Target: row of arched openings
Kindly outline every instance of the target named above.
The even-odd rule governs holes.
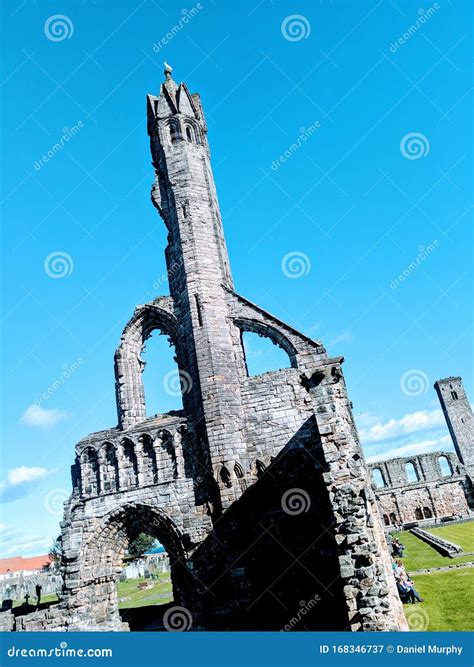
[[[148,435],[144,435],[139,438],[137,445],[128,439],[122,440],[118,446],[109,442],[105,443],[97,450],[89,446],[82,451],[79,460],[81,494],[90,496],[119,491],[142,485],[147,485],[159,482],[158,469],[162,470],[165,479],[176,478],[178,473],[176,456],[170,434],[160,442],[159,448],[153,447],[153,439]]]
[[[424,508],[419,507],[415,509],[414,515],[416,520],[430,519],[433,518],[433,513],[431,509],[427,506],[423,507]],[[383,520],[385,526],[395,525],[398,523],[396,515],[393,512],[389,514],[383,514]]]
[[[188,143],[200,144],[202,143],[201,134],[199,128],[192,121],[187,119],[181,124],[177,118],[168,119],[167,128],[169,135],[169,140],[173,143],[183,140],[190,142]]]
[[[420,480],[420,476],[416,466],[413,462],[410,461],[405,464],[405,472],[408,483],[414,483]],[[438,463],[442,478],[443,477],[452,476],[453,472],[451,465],[447,457],[443,455],[438,457]],[[372,475],[376,488],[382,488],[388,486],[386,479],[381,469],[376,467],[372,469]]]
[[[230,469],[225,465],[221,466],[218,471],[218,479],[225,487],[229,488],[233,485],[233,480],[240,480],[244,478],[245,474],[242,465],[237,461]],[[261,460],[257,459],[251,467],[251,475],[257,478],[260,478],[266,470],[266,465]]]

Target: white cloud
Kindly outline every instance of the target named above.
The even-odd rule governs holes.
[[[1,547],[0,548],[0,558],[5,558],[15,556],[24,556],[41,555],[47,552],[54,540],[54,536],[49,534],[45,531],[33,533],[27,533],[4,524],[0,528]]]
[[[46,409],[35,403],[32,403],[26,410],[22,416],[20,421],[29,426],[38,427],[44,429],[48,429],[54,426],[60,421],[69,417],[69,413],[56,409]]]
[[[441,410],[433,410],[431,411],[420,411],[407,414],[399,419],[391,419],[384,422],[380,419],[371,423],[367,419],[371,416],[366,416],[365,419],[356,418],[357,422],[361,425],[360,431],[360,435],[362,442],[381,442],[424,431],[429,431],[441,428],[446,425],[444,416]]]
[[[51,472],[48,469],[39,467],[33,467],[22,466],[8,470],[7,482],[12,486],[42,478],[46,476]]]
[[[0,502],[10,502],[26,496],[36,487],[40,480],[55,472],[46,468],[21,466],[19,467],[10,469],[7,474],[6,480],[0,483]]]
[[[404,444],[394,448],[392,443],[379,446],[367,457],[367,462],[372,463],[393,458],[410,456],[439,451],[448,451],[452,449],[452,442],[450,436],[446,435],[436,439],[420,441]]]

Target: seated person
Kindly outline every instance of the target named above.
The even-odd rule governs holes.
[[[406,599],[412,603],[420,602],[424,601],[414,587],[414,582],[405,576],[397,582],[397,586],[400,592],[404,595]]]

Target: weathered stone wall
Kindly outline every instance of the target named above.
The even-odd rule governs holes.
[[[385,486],[376,488],[376,493],[385,527],[397,524],[428,520],[436,520],[448,517],[461,517],[469,514],[464,467],[452,452],[436,452],[410,457],[402,457],[370,464],[371,471],[379,471]],[[407,472],[407,464],[418,478],[414,481],[410,481]],[[446,475],[441,468],[440,459],[444,459]]]
[[[32,602],[36,596],[36,585],[42,586],[41,594],[44,596],[53,593],[60,593],[62,586],[62,578],[59,572],[51,571],[47,572],[39,572],[34,574],[13,576],[0,581],[0,602],[7,599],[16,600],[23,600],[28,593]]]

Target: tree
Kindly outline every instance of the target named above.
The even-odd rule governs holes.
[[[129,555],[135,558],[137,558],[141,556],[155,545],[155,538],[145,533],[140,533],[132,542],[131,540],[128,550]]]

